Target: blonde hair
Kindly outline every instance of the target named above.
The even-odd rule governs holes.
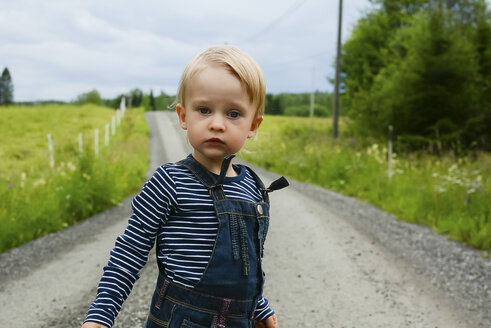
[[[185,107],[185,100],[187,83],[191,78],[204,69],[212,64],[223,66],[238,78],[245,87],[251,103],[256,109],[256,117],[260,117],[264,115],[265,99],[265,94],[266,90],[264,78],[261,69],[254,59],[237,47],[227,46],[216,46],[208,49],[197,56],[187,65],[182,74],[174,104],[181,104]]]

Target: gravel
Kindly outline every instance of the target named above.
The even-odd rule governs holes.
[[[429,227],[419,224],[413,224],[397,220],[395,216],[387,213],[371,205],[326,189],[292,180],[292,187],[299,190],[313,198],[326,203],[332,211],[343,217],[347,221],[358,231],[368,236],[375,242],[387,249],[418,275],[439,289],[448,297],[468,312],[470,317],[475,317],[478,327],[491,327],[491,259],[485,257],[486,253],[449,239],[444,235],[434,233]]]

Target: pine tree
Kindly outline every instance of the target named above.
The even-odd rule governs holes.
[[[8,105],[13,104],[13,85],[10,73],[8,69],[9,68],[5,68],[2,73],[0,80],[0,105]]]
[[[153,94],[153,90],[150,91],[150,94],[149,98],[150,96],[149,104],[150,110],[155,111],[156,109],[155,99]]]

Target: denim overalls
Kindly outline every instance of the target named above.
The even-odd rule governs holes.
[[[254,312],[262,292],[264,276],[261,266],[261,258],[263,254],[263,247],[269,224],[269,201],[268,192],[286,187],[288,183],[284,177],[277,180],[267,189],[253,171],[249,170],[263,196],[263,201],[256,203],[240,200],[226,198],[222,185],[233,154],[224,158],[219,176],[212,174],[191,156],[179,162],[183,166],[187,167],[208,190],[213,199],[219,226],[213,252],[201,280],[192,289],[172,283],[165,276],[163,265],[159,261],[159,275],[145,328],[166,327],[172,328],[187,327],[203,328],[222,327],[234,327],[247,328],[254,327]]]

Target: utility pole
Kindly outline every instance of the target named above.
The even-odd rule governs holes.
[[[335,86],[334,101],[333,124],[333,137],[336,138],[338,137],[338,128],[339,106],[339,86],[340,80],[341,58],[341,37],[342,17],[342,13],[343,1],[339,0],[339,10],[338,27],[337,46],[336,65]]]

